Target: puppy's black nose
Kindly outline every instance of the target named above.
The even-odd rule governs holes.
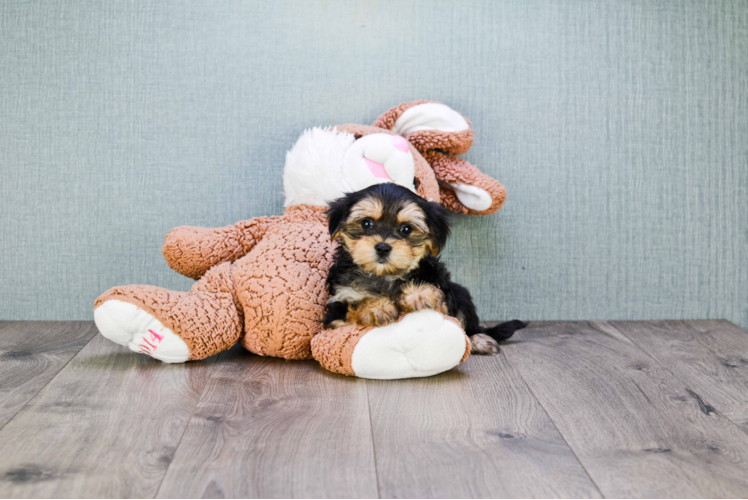
[[[389,244],[382,242],[379,243],[374,246],[376,247],[374,247],[379,257],[383,257],[387,256],[391,252],[392,248]]]

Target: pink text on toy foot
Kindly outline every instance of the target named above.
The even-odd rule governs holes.
[[[164,337],[154,331],[149,329],[148,331],[150,334],[150,340],[144,336],[139,346],[139,351],[149,355],[153,355]]]

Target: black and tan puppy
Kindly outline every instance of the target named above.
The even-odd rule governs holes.
[[[331,203],[327,213],[331,238],[341,240],[327,281],[330,297],[324,322],[326,328],[336,328],[349,323],[356,323],[367,326],[383,326],[397,320],[401,314],[427,309],[433,309],[458,319],[471,340],[471,352],[481,354],[496,354],[499,349],[497,341],[506,340],[517,330],[524,327],[525,323],[515,320],[487,329],[481,326],[469,290],[451,281],[449,272],[437,256],[445,244],[450,232],[447,210],[437,203],[429,202],[405,188],[391,183],[373,185],[363,190],[349,194]]]

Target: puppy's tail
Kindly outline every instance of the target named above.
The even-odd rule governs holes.
[[[516,331],[525,328],[529,323],[518,320],[511,320],[513,321],[504,322],[489,328],[481,327],[481,332],[491,337],[495,340],[499,342],[509,339]]]

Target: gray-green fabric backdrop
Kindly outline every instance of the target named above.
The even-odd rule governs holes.
[[[422,97],[446,102],[473,120],[477,140],[466,158],[505,184],[509,194],[504,210],[487,218],[456,218],[455,234],[444,255],[455,277],[473,291],[484,319],[613,319],[726,318],[748,328],[748,4],[744,1],[422,1],[172,1],[142,2],[85,0],[57,2],[5,1],[0,4],[0,319],[92,319],[91,304],[98,294],[115,285],[141,282],[186,290],[192,282],[168,269],[159,251],[165,232],[179,224],[219,226],[255,216],[281,213],[283,155],[306,126],[350,122],[369,123],[392,105]]]

